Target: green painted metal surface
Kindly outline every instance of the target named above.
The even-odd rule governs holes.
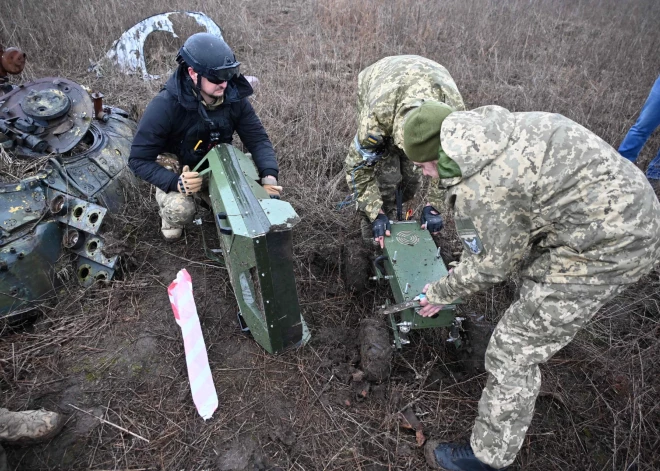
[[[19,314],[29,310],[53,295],[58,283],[55,273],[55,266],[61,254],[62,227],[56,222],[51,220],[35,226],[35,230],[0,247],[0,314],[8,313]]]
[[[384,267],[396,304],[412,300],[421,292],[426,284],[446,276],[448,272],[431,236],[427,230],[421,229],[418,221],[399,221],[392,223],[391,237],[386,238],[385,245],[383,252],[384,258],[380,264]],[[452,326],[455,320],[455,305],[449,305],[433,317],[423,317],[417,314],[413,308],[392,315],[390,319],[393,326],[399,326],[394,330],[396,347],[400,348],[399,331]]]
[[[206,168],[200,172],[209,175],[209,193],[224,260],[241,314],[255,340],[270,353],[275,353],[307,341],[309,335],[301,315],[293,269],[292,240],[292,229],[299,221],[299,217],[288,202],[272,199],[257,182],[258,175],[251,158],[230,145],[219,145],[210,151],[197,168]]]
[[[1,97],[0,120],[9,132],[5,143],[15,164],[26,166],[17,173],[27,175],[19,181],[7,173],[0,184],[0,318],[10,318],[49,300],[56,300],[53,292],[60,282],[53,267],[64,253],[75,253],[76,274],[81,286],[91,286],[95,281],[112,279],[117,256],[107,258],[103,253],[105,241],[99,231],[107,212],[117,212],[134,190],[131,185],[136,180],[126,164],[137,125],[125,112],[117,108],[104,106],[104,116],[95,120],[93,99],[82,86],[64,78],[45,78],[26,83]]]

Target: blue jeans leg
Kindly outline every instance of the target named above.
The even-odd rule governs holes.
[[[650,180],[660,180],[660,149],[656,156],[649,164],[646,173],[647,178]]]
[[[653,86],[636,122],[631,128],[622,142],[619,148],[619,153],[626,158],[635,162],[642,148],[652,133],[660,124],[660,77],[658,77]],[[649,166],[649,170],[653,166],[653,174],[658,176],[648,178],[660,178],[660,152]]]

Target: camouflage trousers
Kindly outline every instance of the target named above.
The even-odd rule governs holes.
[[[483,462],[499,469],[512,463],[520,449],[533,416],[535,402],[541,386],[541,373],[538,365],[546,362],[573,339],[576,334],[596,313],[607,301],[625,289],[626,285],[588,285],[536,283],[526,278],[521,287],[520,298],[511,305],[498,324],[491,338],[486,352],[485,365],[489,376],[478,406],[478,414],[471,438],[471,445],[477,457]]]
[[[431,180],[428,186],[428,190],[422,201],[422,204],[430,203],[436,209],[445,217],[446,204],[445,203],[446,190],[437,186],[437,180]],[[373,232],[371,229],[371,222],[365,213],[362,213],[360,219],[360,233],[365,244],[370,247],[377,245],[373,237]],[[386,205],[383,199],[383,212],[392,220],[396,220],[396,198],[394,198],[394,203]],[[406,193],[404,193],[403,200],[404,203],[412,200],[416,192],[421,185],[421,181],[418,181],[413,193],[406,200]]]
[[[387,156],[374,167],[375,178],[378,185],[383,212],[391,219],[396,219],[396,192],[400,187],[402,191],[402,202],[407,202],[413,199],[420,187],[422,174],[406,156],[403,152],[390,145]],[[362,237],[366,244],[373,245],[372,223],[364,213],[360,225]]]
[[[403,195],[402,201],[405,202],[412,200],[420,187],[422,174],[407,157],[405,154],[396,148],[390,146],[389,156],[375,166],[375,175],[379,188],[383,204],[382,208],[385,213],[396,212],[396,193],[398,188],[401,188]]]
[[[169,192],[156,188],[155,198],[159,207],[159,213],[162,219],[169,225],[177,228],[181,228],[193,221],[196,210],[195,202],[192,196],[185,196],[177,191]],[[178,158],[175,154],[169,153],[164,153],[157,156],[157,163],[167,169],[178,174],[180,171],[180,166]],[[207,183],[205,178],[202,189],[203,192]]]
[[[157,187],[155,196],[159,209],[159,213],[162,219],[169,225],[177,228],[181,228],[193,221],[196,210],[196,205],[192,196],[186,196],[176,191],[166,193]]]

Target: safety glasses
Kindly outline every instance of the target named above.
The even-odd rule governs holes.
[[[222,68],[210,69],[203,76],[210,82],[217,85],[230,80],[235,77],[239,75],[239,67],[238,65],[234,67]]]
[[[223,84],[223,83],[227,82],[227,80],[221,79],[214,77],[205,77],[209,82],[215,85]]]

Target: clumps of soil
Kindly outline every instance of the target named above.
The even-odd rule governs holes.
[[[267,470],[274,471],[274,468],[268,466],[261,447],[255,438],[251,437],[243,437],[239,440],[238,438],[227,444],[225,449],[221,451],[219,456],[215,463],[215,468],[219,471],[265,471]]]
[[[370,273],[370,266],[369,251],[365,246],[362,240],[358,239],[348,239],[342,249],[342,273],[347,290],[357,295],[364,293],[367,289],[368,278]]]
[[[390,375],[393,350],[388,330],[383,320],[379,319],[363,319],[360,326],[360,336],[359,334],[360,348],[361,368],[364,373],[365,379],[376,382],[381,382],[387,379]]]

